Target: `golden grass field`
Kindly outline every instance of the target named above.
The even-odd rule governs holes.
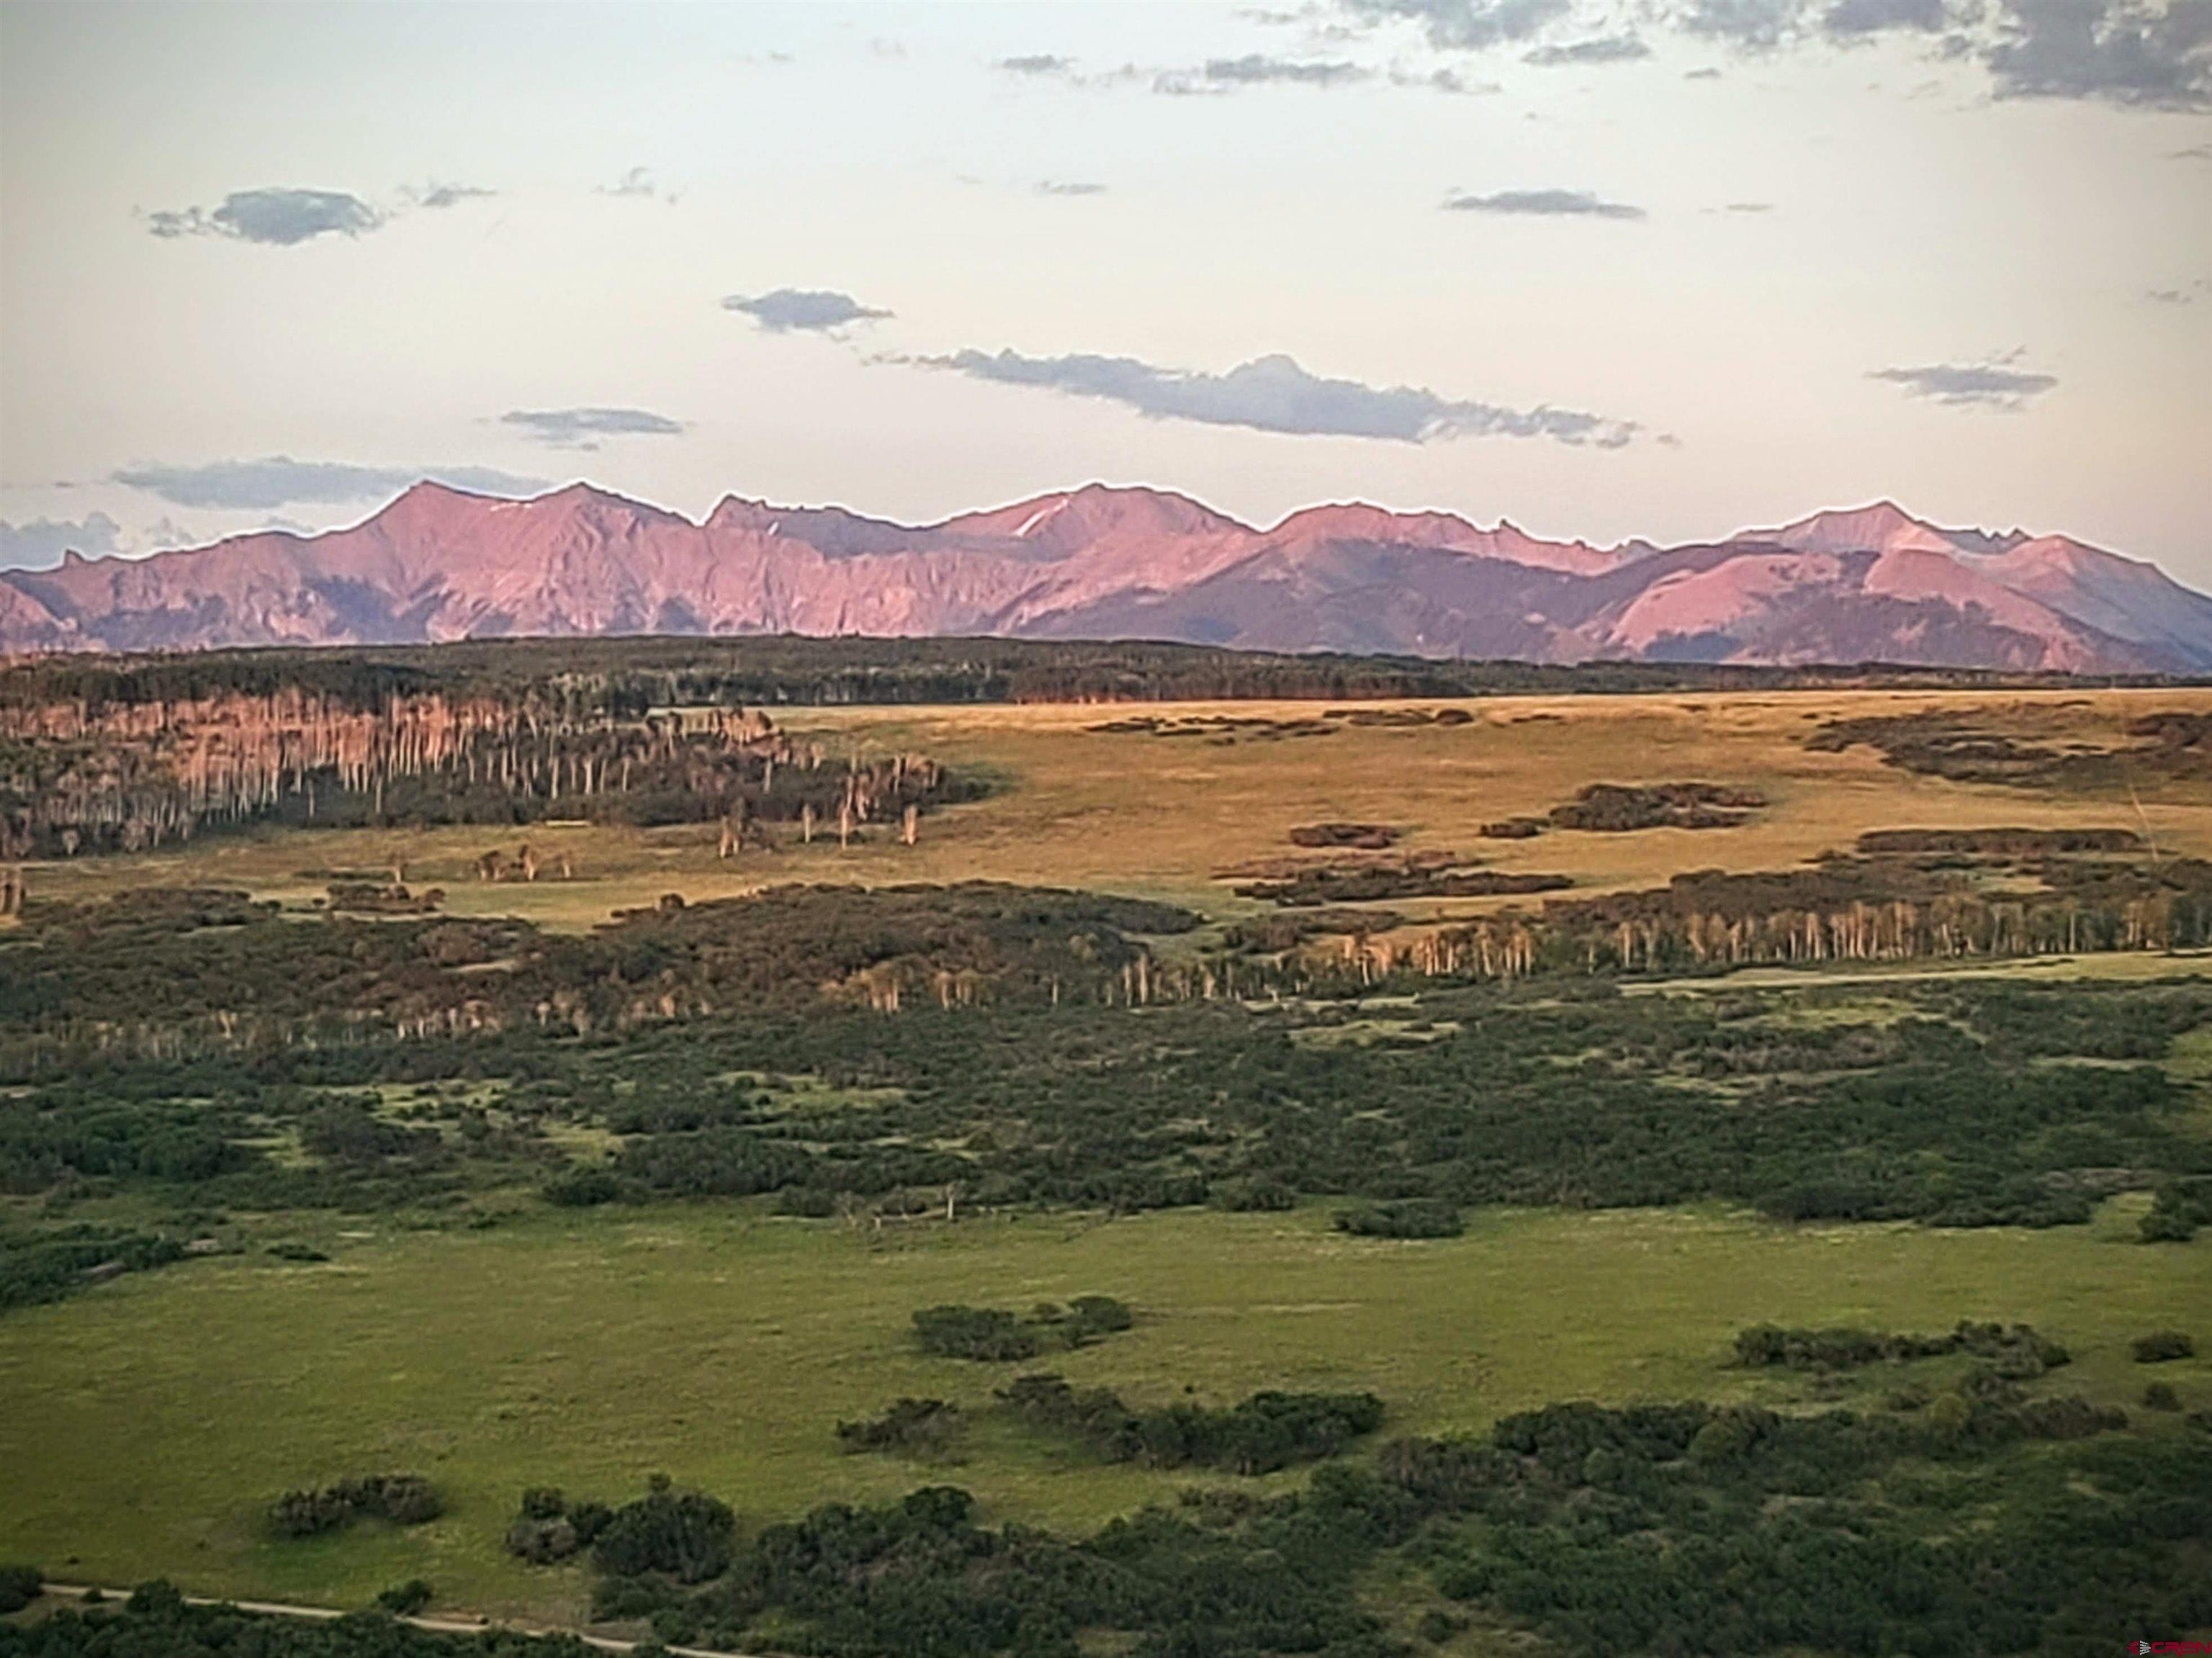
[[[320,895],[327,869],[383,870],[398,860],[412,884],[444,886],[452,914],[512,914],[559,928],[583,928],[671,891],[696,902],[786,882],[939,882],[976,878],[1094,888],[1185,902],[1217,915],[1251,908],[1213,878],[1235,865],[1285,854],[1291,827],[1328,818],[1389,823],[1407,828],[1405,847],[1476,851],[1498,869],[1560,872],[1589,892],[1656,884],[1685,869],[1786,869],[1877,828],[2108,825],[2149,831],[2162,852],[2212,857],[2212,778],[2146,780],[2135,794],[2060,796],[1908,774],[1863,746],[1840,754],[1808,751],[1804,740],[1823,720],[1933,708],[1999,709],[2047,740],[2113,746],[2128,719],[2157,709],[2212,710],[2212,690],[2171,689],[2066,693],[1791,693],[1528,697],[1353,706],[1472,711],[1468,726],[1344,726],[1321,736],[1163,737],[1091,729],[1137,714],[1172,721],[1309,720],[1331,704],[1247,702],[792,710],[783,724],[871,753],[918,750],[998,781],[994,798],[928,816],[911,849],[877,828],[868,843],[841,850],[831,838],[720,861],[710,824],[641,830],[580,825],[218,835],[180,850],[42,868],[33,873],[41,894],[70,898],[149,884],[219,884],[299,901]],[[1771,805],[1738,829],[1553,835],[1521,841],[1478,840],[1482,821],[1543,811],[1591,781],[1747,784],[1766,793]],[[527,841],[573,858],[576,881],[483,885],[472,874],[478,853]],[[1397,903],[1411,913],[1459,915],[1496,906],[1498,899]]]

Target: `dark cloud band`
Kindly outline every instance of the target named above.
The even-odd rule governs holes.
[[[2023,410],[2030,401],[2056,387],[2059,380],[2053,375],[2010,367],[2010,360],[1974,364],[1936,364],[1873,370],[1869,378],[1902,386],[1912,397],[1957,407],[1977,407],[2012,413]]]
[[[378,468],[337,462],[301,461],[281,455],[255,459],[227,460],[188,466],[149,464],[117,470],[111,480],[183,507],[207,510],[269,511],[292,505],[341,504],[384,498],[426,478],[483,495],[525,495],[544,489],[547,481],[483,468]]]
[[[502,424],[521,429],[531,437],[552,447],[588,450],[597,449],[601,438],[611,436],[678,436],[688,430],[687,423],[650,411],[627,408],[579,407],[563,409],[510,411],[500,417]]]
[[[849,295],[836,291],[783,288],[753,296],[732,295],[721,301],[725,309],[752,317],[767,331],[830,331],[851,325],[888,318],[892,313],[864,306]]]
[[[1543,437],[1570,445],[1617,447],[1630,442],[1640,428],[1634,422],[1547,406],[1522,409],[1444,398],[1430,390],[1407,386],[1383,387],[1310,374],[1287,355],[1260,357],[1220,374],[1152,365],[1136,359],[1084,354],[1039,358],[1005,349],[994,353],[969,349],[945,355],[886,359],[967,375],[970,378],[1116,403],[1150,417],[1299,435],[1344,436],[1415,443],[1469,436]]]
[[[1589,191],[1549,188],[1529,190],[1510,190],[1483,196],[1458,192],[1448,197],[1443,204],[1447,210],[1495,215],[1557,217],[1591,217],[1611,220],[1640,220],[1647,216],[1644,209],[1631,204],[1603,199]]]
[[[343,191],[274,188],[232,192],[212,211],[198,208],[157,211],[148,216],[151,233],[160,237],[216,236],[272,246],[292,246],[325,235],[356,237],[378,228],[385,221],[385,216],[356,197]]]

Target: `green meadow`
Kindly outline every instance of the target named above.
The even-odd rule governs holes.
[[[59,1578],[124,1583],[164,1573],[196,1590],[351,1606],[416,1575],[437,1584],[442,1605],[580,1619],[588,1590],[581,1568],[532,1570],[507,1558],[501,1539],[526,1485],[624,1500],[658,1470],[720,1494],[753,1525],[834,1498],[886,1498],[933,1480],[968,1486],[993,1517],[1083,1528],[1195,1483],[1190,1476],[1099,1465],[987,1419],[954,1464],[840,1455],[833,1426],[910,1394],[977,1404],[1021,1369],[924,1357],[908,1334],[912,1310],[946,1301],[1012,1308],[1102,1291],[1138,1309],[1137,1327],[1051,1362],[1073,1380],[1159,1404],[1186,1393],[1218,1403],[1261,1388],[1372,1388],[1389,1402],[1388,1432],[1462,1430],[1553,1400],[1707,1396],[1784,1404],[1878,1396],[1895,1372],[1828,1383],[1728,1366],[1734,1332],[1756,1321],[1937,1331],[1966,1316],[2031,1321],[2075,1355],[2045,1387],[2133,1406],[2146,1375],[2126,1351],[2133,1335],[2212,1313],[2212,1242],[2151,1248],[2132,1241],[2142,1199],[2118,1199],[2088,1228],[1942,1231],[1909,1225],[1784,1228],[1723,1211],[1485,1212],[1462,1239],[1413,1244],[1347,1239],[1330,1230],[1326,1209],[1249,1217],[1182,1210],[1123,1218],[987,1218],[874,1242],[835,1224],[771,1218],[749,1204],[519,1214],[489,1230],[404,1230],[386,1220],[329,1234],[327,1265],[224,1256],[126,1280],[0,1322],[0,1558],[38,1558]],[[266,1503],[284,1489],[377,1469],[428,1473],[450,1500],[442,1519],[404,1532],[365,1524],[329,1539],[277,1544],[262,1528]],[[2193,1408],[2212,1404],[2212,1365],[2204,1357],[2158,1370]]]

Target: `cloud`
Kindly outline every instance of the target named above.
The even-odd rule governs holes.
[[[120,469],[111,475],[111,481],[146,492],[178,507],[206,510],[269,511],[289,505],[348,503],[386,497],[427,478],[483,495],[524,495],[546,488],[546,481],[483,468],[375,468],[337,462],[300,461],[281,455],[253,459],[220,461],[190,466],[148,464]]]
[[[1912,397],[1954,407],[1979,408],[2014,414],[2025,410],[2031,400],[2053,389],[2059,383],[2056,376],[2010,367],[2020,355],[2016,352],[1978,364],[1938,364],[1871,371],[1868,378],[1900,386]]]
[[[1559,66],[1609,64],[1645,58],[1651,55],[1650,49],[1636,33],[1629,33],[1617,35],[1596,37],[1563,45],[1553,45],[1537,48],[1526,54],[1523,61],[1539,66]]]
[[[2212,295],[2212,277],[2203,277],[2193,280],[2179,287],[2147,290],[2145,297],[2152,301],[2168,306],[2185,306],[2194,304],[2200,299]]]
[[[1080,354],[1047,358],[968,349],[948,355],[884,359],[957,373],[991,382],[1048,389],[1066,395],[1115,402],[1151,417],[1300,435],[1346,436],[1415,443],[1467,436],[1542,437],[1569,444],[1614,447],[1628,443],[1640,429],[1636,423],[1546,405],[1522,410],[1480,402],[1449,400],[1429,390],[1407,386],[1383,387],[1310,374],[1287,355],[1265,355],[1222,374],[1159,367],[1131,358]]]
[[[417,191],[410,190],[409,193],[418,207],[431,210],[449,209],[465,201],[495,197],[498,191],[487,187],[434,182]]]
[[[147,216],[149,230],[158,237],[216,236],[272,246],[293,246],[328,234],[355,237],[380,227],[386,216],[356,196],[341,191],[280,188],[265,188],[229,193],[212,211],[198,208],[157,211]]]
[[[1721,70],[1717,67],[1705,66],[1685,72],[1683,79],[1692,81],[1710,81],[1723,78]]]
[[[2000,0],[1999,37],[1984,55],[1999,98],[2071,98],[2166,109],[2194,109],[2212,103],[2212,0],[2172,0],[2160,9],[2134,0]]]
[[[1510,190],[1484,196],[1459,193],[1449,197],[1443,204],[1447,210],[1515,216],[1592,217],[1616,220],[1641,220],[1647,216],[1644,209],[1630,204],[1601,199],[1591,192],[1553,188],[1532,190]]]
[[[1147,67],[1131,61],[1112,69],[1088,70],[1073,58],[1054,54],[1035,54],[1000,58],[995,65],[1002,71],[1026,78],[1055,80],[1074,87],[1100,90],[1143,83],[1158,94],[1186,97],[1216,96],[1254,87],[1296,85],[1327,89],[1387,78],[1380,70],[1342,58],[1304,58],[1255,52],[1214,58],[1195,64]],[[1386,75],[1390,85],[1450,93],[1482,93],[1498,90],[1493,84],[1468,82],[1449,66],[1418,71],[1393,67]]]
[[[1570,11],[1570,0],[1343,0],[1346,10],[1356,19],[1368,23],[1397,21],[1416,21],[1434,47],[1450,50],[1475,50],[1528,39]]]
[[[2204,143],[2186,148],[2169,153],[2166,159],[2179,161],[2212,161],[2212,143]]]
[[[1999,99],[2040,97],[2092,100],[2151,108],[2188,110],[2212,106],[2212,0],[1674,0],[1659,20],[1694,35],[1757,53],[1813,40],[1848,46],[1892,33],[1935,37],[1939,56],[1976,61],[1987,71]]]
[[[1645,55],[1638,29],[1661,28],[1754,55],[1803,46],[1851,47],[1888,35],[1915,37],[1937,58],[1976,63],[1987,72],[1995,97],[2070,99],[2163,110],[2191,111],[2212,107],[2212,0],[1607,0],[1577,8],[1568,0],[1335,0],[1337,15],[1364,28],[1394,21],[1415,22],[1438,50],[1477,50],[1530,41],[1524,61],[1547,66],[1625,61]],[[1611,31],[1579,41],[1534,44],[1552,26],[1571,16]],[[1717,79],[1717,69],[1690,70],[1689,79]]]
[[[1091,197],[1107,193],[1109,187],[1102,183],[1085,181],[1039,180],[1034,187],[1036,193],[1048,196],[1067,197]]]
[[[1373,72],[1351,62],[1338,60],[1308,61],[1265,56],[1255,53],[1234,58],[1217,58],[1207,61],[1200,73],[1207,83],[1223,86],[1291,84],[1330,88],[1369,78]]]
[[[1723,210],[1729,214],[1753,216],[1768,214],[1774,210],[1774,203],[1760,201],[1743,201],[1727,203]]]
[[[1504,88],[1494,81],[1470,81],[1449,67],[1439,67],[1424,73],[1393,68],[1389,76],[1390,82],[1396,87],[1421,88],[1453,95],[1485,95],[1497,94]]]
[[[1755,51],[1773,50],[1796,30],[1804,11],[1803,0],[1690,0],[1674,13],[1674,20],[1686,32],[1698,37],[1723,40],[1741,48]]]
[[[664,191],[658,184],[652,170],[644,167],[631,167],[613,185],[599,186],[597,193],[613,197],[652,199],[673,203],[678,198],[674,193]]]
[[[510,411],[500,417],[501,423],[520,428],[533,439],[552,447],[590,451],[599,449],[601,437],[642,435],[679,436],[688,429],[688,423],[642,410],[596,407],[578,407],[563,409]]]
[[[1820,19],[1820,28],[1833,39],[1857,39],[1893,30],[1935,33],[1949,24],[1946,0],[1833,0]]]
[[[837,291],[781,288],[756,296],[728,295],[721,302],[725,309],[752,316],[763,330],[772,332],[802,331],[831,331],[842,326],[891,317],[892,312],[864,307],[850,295]]]
[[[37,519],[18,525],[0,519],[0,569],[43,569],[59,563],[64,553],[72,550],[93,558],[120,551],[118,523],[103,513],[94,511],[78,521]]]
[[[1855,44],[1890,31],[1934,33],[1967,20],[1968,9],[1978,7],[1979,0],[1680,0],[1666,16],[1668,21],[1695,37],[1719,40],[1752,52],[1765,52],[1815,35],[1839,44]]]

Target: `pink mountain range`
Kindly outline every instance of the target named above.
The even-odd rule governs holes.
[[[425,482],[355,526],[313,536],[270,531],[140,559],[69,557],[54,570],[0,572],[0,650],[13,652],[427,641],[505,635],[837,634],[1168,640],[1242,647],[1571,661],[1600,659],[1780,664],[1870,662],[2087,672],[2212,673],[2212,601],[2154,567],[2064,537],[1939,529],[1886,502],[1694,545],[1601,547],[1534,538],[1507,522],[1486,529],[1447,513],[1400,513],[1364,504],[1315,507],[1258,529],[1170,491],[1092,485],[918,527],[832,507],[789,508],[728,496],[701,523],[580,483],[524,501],[489,498]]]

